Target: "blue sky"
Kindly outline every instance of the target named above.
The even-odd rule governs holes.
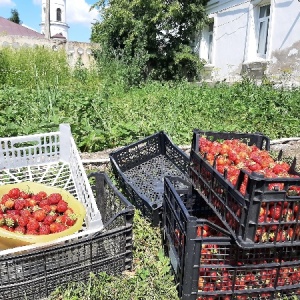
[[[68,39],[71,41],[85,42],[89,42],[90,37],[91,33],[91,23],[93,23],[95,19],[99,20],[98,14],[96,10],[89,12],[90,7],[98,1],[94,0],[67,0],[66,3],[67,8],[66,11],[66,15],[67,23],[70,27],[68,31]],[[41,8],[42,0],[0,0],[0,16],[6,18],[11,17],[11,10],[16,9],[23,24],[39,32],[40,32],[41,13],[42,9]]]

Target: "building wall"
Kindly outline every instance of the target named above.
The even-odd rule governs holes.
[[[203,75],[203,80],[219,81],[235,81],[241,79],[244,74],[259,79],[266,75],[272,80],[279,81],[288,77],[290,82],[300,86],[299,64],[300,60],[300,2],[296,0],[258,0],[238,1],[234,0],[230,1],[217,1],[213,0],[208,2],[207,9],[207,13],[214,21],[213,34],[212,61],[204,67]],[[268,37],[268,49],[264,58],[257,54],[257,48],[258,28],[257,21],[260,4],[271,4]],[[199,46],[197,50],[200,58],[205,59],[207,56],[207,46],[205,46],[208,42],[205,38],[205,28],[199,38]]]
[[[97,49],[98,45],[97,44],[85,43],[82,42],[62,41],[52,39],[50,40],[41,38],[37,38],[21,36],[10,36],[0,35],[0,47],[11,47],[17,49],[21,47],[30,47],[41,46],[48,47],[56,51],[60,49],[64,49],[68,56],[68,60],[71,66],[75,66],[78,61],[81,61],[84,66],[87,67],[91,66],[93,64],[94,60],[91,54],[93,49]]]

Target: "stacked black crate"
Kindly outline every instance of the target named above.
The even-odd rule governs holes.
[[[226,176],[226,172],[221,174],[217,169],[215,162],[208,162],[208,158],[199,149],[199,138],[204,136],[213,141],[240,139],[249,146],[254,145],[260,149],[269,150],[270,140],[261,134],[246,134],[194,131],[190,160],[190,174],[191,188],[185,191],[177,189],[173,184],[178,179],[170,178],[165,182],[164,209],[164,243],[167,252],[170,256],[173,268],[179,287],[179,293],[182,299],[283,299],[283,297],[298,297],[300,287],[298,275],[300,268],[299,252],[300,246],[298,233],[298,205],[300,198],[295,187],[300,186],[299,174],[295,170],[295,161],[289,170],[290,177],[266,178],[262,174],[240,171],[234,185]],[[276,212],[279,216],[270,218],[270,210],[277,207]],[[213,228],[216,221],[222,229]],[[185,200],[195,198],[199,198],[190,202]],[[210,209],[210,216],[206,213]]]

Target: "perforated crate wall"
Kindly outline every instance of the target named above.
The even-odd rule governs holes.
[[[105,173],[94,173],[89,176],[91,181],[92,189],[100,212],[103,218],[104,226],[102,230],[95,230],[79,234],[77,239],[67,240],[60,240],[53,244],[45,244],[37,247],[29,246],[25,252],[23,247],[19,247],[19,253],[16,252],[0,256],[0,300],[9,299],[13,300],[30,299],[40,299],[48,297],[56,288],[74,282],[87,282],[91,273],[107,272],[109,274],[119,274],[125,270],[130,270],[132,265],[132,232],[134,208],[120,192],[116,188]]]
[[[69,124],[60,124],[58,132],[43,133],[23,136],[0,138],[0,185],[15,183],[26,181],[32,181],[64,189],[68,191],[83,204],[86,210],[86,216],[83,230],[94,229],[98,229],[102,227],[101,215],[98,209],[75,143],[71,133]]]
[[[166,254],[169,255],[180,297],[184,300],[206,299],[210,296],[214,299],[239,299],[237,295],[244,295],[245,299],[254,295],[264,299],[274,299],[276,293],[284,293],[292,289],[300,289],[300,280],[299,276],[300,266],[300,247],[265,247],[248,249],[240,247],[233,236],[225,229],[215,224],[222,224],[221,220],[215,218],[217,217],[205,201],[195,189],[177,189],[174,184],[179,179],[167,177],[165,181],[165,190],[163,206],[164,212],[163,224],[164,233],[163,238]],[[214,217],[212,222],[207,219]],[[207,235],[208,230],[213,234]],[[269,298],[264,298],[267,293]]]
[[[113,152],[109,155],[113,170],[120,184],[129,200],[141,210],[144,216],[148,217],[154,226],[158,226],[161,222],[161,218],[163,195],[163,185],[165,176],[177,176],[188,180],[189,162],[189,156],[173,143],[166,133],[159,132],[146,138],[117,150]]]

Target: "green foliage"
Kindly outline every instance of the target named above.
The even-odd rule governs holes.
[[[11,12],[11,16],[12,17],[8,18],[8,20],[20,25],[23,23],[20,19],[18,11],[16,9],[12,9]]]
[[[196,61],[196,57],[189,46],[191,40],[196,30],[198,30],[206,19],[204,7],[208,0],[187,1],[179,0],[169,2],[158,0],[136,0],[132,1],[124,0],[115,0],[109,1],[109,6],[105,0],[100,0],[93,7],[97,8],[101,15],[101,20],[93,24],[91,40],[101,45],[101,54],[97,56],[99,60],[99,64],[103,67],[103,61],[112,60],[117,61],[118,66],[123,68],[122,78],[129,78],[128,85],[135,85],[141,82],[146,78],[151,78],[155,80],[167,80],[181,78],[192,80],[197,74],[199,64]]]
[[[50,299],[54,300],[58,299],[65,300],[71,299],[76,300],[92,299],[99,300],[126,300],[130,299],[135,300],[141,299],[148,300],[179,300],[173,277],[170,273],[169,259],[164,254],[161,246],[160,229],[154,228],[142,217],[140,212],[136,209],[134,220],[133,236],[134,240],[133,259],[133,270],[118,276],[111,276],[105,273],[95,274],[91,274],[88,284],[78,283],[72,283],[66,288],[59,289],[53,293]]]
[[[59,83],[63,85],[70,81],[70,69],[68,65],[66,55],[64,51],[58,51],[56,52],[48,48],[41,47],[13,49],[6,47],[0,49],[0,58],[1,66],[0,85],[15,86],[26,88],[35,88],[39,85],[41,85],[45,88],[53,85]]]

